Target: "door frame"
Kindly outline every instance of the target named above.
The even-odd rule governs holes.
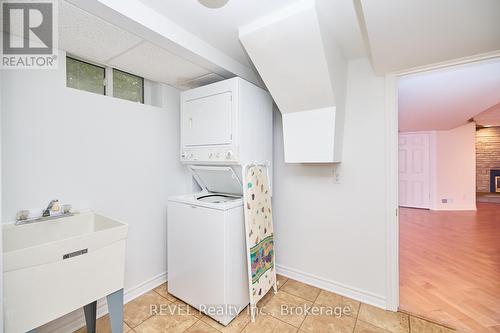
[[[416,73],[429,71],[471,63],[476,62],[485,61],[496,58],[500,58],[500,50],[457,59],[390,73],[385,74],[385,86],[386,104],[385,108],[386,128],[386,148],[388,157],[388,165],[386,171],[387,189],[387,226],[386,230],[387,242],[387,261],[386,272],[387,276],[386,283],[387,292],[386,301],[386,309],[393,311],[397,311],[399,306],[399,239],[398,182],[399,171],[398,170],[398,134],[397,81],[399,77]]]

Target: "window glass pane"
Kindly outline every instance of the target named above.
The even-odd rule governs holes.
[[[67,87],[69,87],[87,91],[104,95],[105,93],[105,86],[104,82],[105,78],[105,68],[94,65],[68,57],[66,60],[66,65]]]
[[[116,97],[136,102],[144,103],[143,96],[143,78],[127,73],[114,69],[113,70],[113,96]]]

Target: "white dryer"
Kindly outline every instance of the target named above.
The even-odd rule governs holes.
[[[244,225],[244,216],[241,179],[243,166],[254,161],[265,163],[272,169],[272,100],[268,92],[240,78],[237,77],[181,92],[180,137],[180,161],[191,170],[202,191],[192,194],[170,197],[168,204],[167,248],[168,252],[168,291],[172,294],[223,324],[227,325],[249,302],[249,294]]]
[[[168,204],[168,292],[213,318],[225,326],[249,303],[247,268],[245,244],[243,203],[241,181],[232,166],[196,166],[189,166],[194,178],[202,189],[199,193],[170,197]]]

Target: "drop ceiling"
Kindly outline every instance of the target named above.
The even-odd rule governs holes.
[[[59,22],[59,47],[70,54],[98,63],[111,66],[146,78],[153,81],[165,83],[181,89],[192,86],[188,83],[201,77],[210,77],[208,84],[225,78],[215,74],[201,66],[187,60],[155,44],[137,36],[133,33],[126,31],[66,2],[62,2],[59,11],[60,15]]]
[[[500,103],[500,58],[488,61],[480,62],[428,72],[405,76],[399,79],[398,87],[399,130],[405,131],[448,130],[465,124],[471,119],[486,110]]]

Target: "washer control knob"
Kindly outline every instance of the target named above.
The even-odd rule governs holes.
[[[232,151],[227,151],[226,155],[226,159],[228,159],[228,160],[232,158],[233,154]]]

